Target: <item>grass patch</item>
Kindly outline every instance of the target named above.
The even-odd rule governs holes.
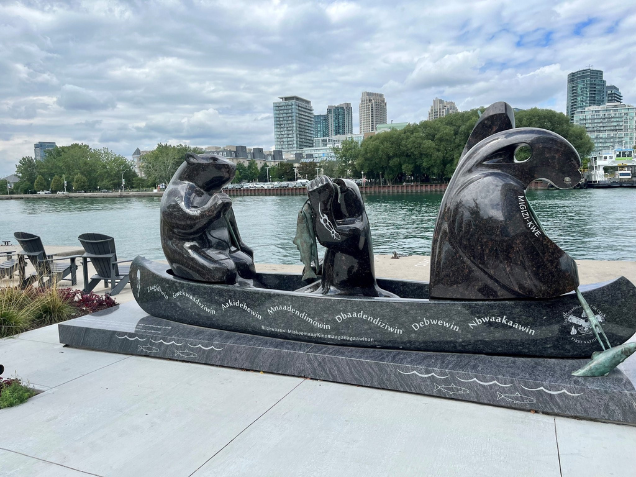
[[[23,403],[36,394],[36,392],[23,384],[20,380],[16,378],[7,380],[0,379],[0,409],[16,406]]]

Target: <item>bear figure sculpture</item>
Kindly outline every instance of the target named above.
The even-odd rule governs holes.
[[[206,282],[232,284],[249,284],[255,273],[253,258],[253,252],[241,239],[232,208],[232,200],[220,190],[233,179],[236,169],[235,165],[221,157],[213,155],[200,155],[188,153],[184,162],[175,173],[163,195],[161,203],[161,234],[162,248],[174,274],[182,278]]]

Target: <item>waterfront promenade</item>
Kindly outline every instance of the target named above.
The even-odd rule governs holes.
[[[584,421],[416,395],[247,371],[69,348],[60,345],[55,325],[0,341],[0,359],[10,375],[16,372],[44,392],[20,406],[0,411],[3,427],[11,432],[0,433],[0,475],[78,476],[87,475],[253,476],[384,475],[449,476],[636,476],[632,455],[636,444],[636,427]],[[377,276],[421,280],[428,280],[429,256],[413,256],[394,259],[384,255],[375,257]],[[577,260],[582,283],[598,282],[624,275],[636,284],[636,262],[602,262]],[[259,271],[300,272],[300,265],[256,264]],[[133,299],[129,286],[116,299],[121,303]],[[628,361],[621,366],[627,372],[636,373],[636,365]],[[59,253],[73,253],[76,248],[46,248]]]

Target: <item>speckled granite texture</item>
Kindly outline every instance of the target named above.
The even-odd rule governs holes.
[[[586,361],[580,360],[529,358],[444,353],[416,352],[323,345],[264,337],[181,324],[149,316],[134,301],[124,305],[59,324],[60,342],[72,347],[161,358],[267,372],[474,402],[521,410],[533,410],[558,415],[636,425],[636,366],[629,360],[604,378],[577,378],[569,375]]]

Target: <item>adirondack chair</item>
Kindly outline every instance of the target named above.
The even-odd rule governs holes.
[[[75,262],[77,255],[72,256],[58,257],[46,254],[41,240],[39,236],[24,232],[16,232],[14,235],[23,250],[18,253],[18,264],[20,283],[23,288],[37,280],[41,286],[49,286],[55,281],[66,280],[70,274],[71,285],[77,285],[76,274],[77,266]],[[35,273],[26,278],[26,261],[27,257],[35,269]]]
[[[106,235],[95,233],[87,233],[79,236],[78,238],[86,253],[82,254],[84,279],[84,293],[91,292],[100,281],[104,279],[104,284],[107,288],[110,281],[111,296],[118,294],[125,286],[129,281],[129,277],[130,265],[119,265],[133,261],[129,260],[118,261],[115,246],[114,238]],[[89,283],[87,263],[89,259],[96,270],[96,275],[92,276]]]
[[[17,267],[17,260],[13,259],[13,255],[17,252],[13,251],[4,251],[0,253],[0,257],[5,258],[5,260],[0,263],[0,279],[6,277],[12,279],[15,271]]]

